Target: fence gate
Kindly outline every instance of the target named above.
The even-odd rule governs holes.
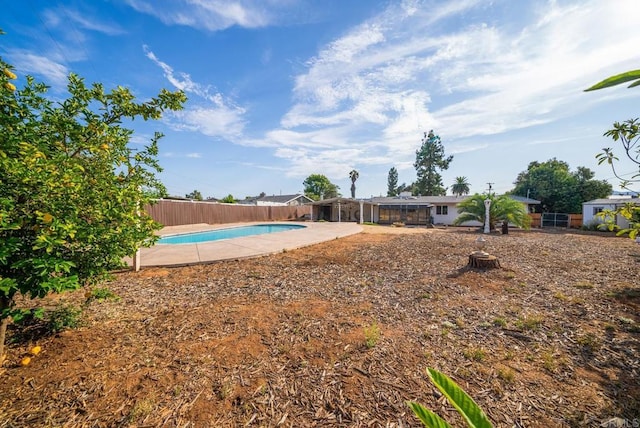
[[[571,223],[571,218],[570,214],[560,213],[542,213],[541,222],[541,228],[548,227],[556,227],[569,228]]]

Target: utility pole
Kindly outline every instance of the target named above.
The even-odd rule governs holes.
[[[490,182],[486,183],[488,184],[488,192],[489,196],[491,194],[492,186],[492,185],[496,183]]]

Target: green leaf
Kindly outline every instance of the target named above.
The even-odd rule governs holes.
[[[640,79],[640,70],[634,70],[612,76],[596,84],[585,90],[585,91],[590,91],[597,90],[621,84],[629,81],[636,80]],[[630,87],[636,86],[640,84],[640,81],[633,83]]]
[[[629,84],[628,88],[632,88],[640,85],[640,79],[638,80],[637,80],[630,85]]]
[[[425,427],[430,428],[450,428],[450,425],[436,414],[433,412],[427,409],[418,403],[409,401],[407,403],[417,417],[418,417]]]
[[[435,385],[445,396],[449,401],[459,412],[471,428],[492,428],[492,425],[485,414],[473,399],[462,390],[452,379],[440,372],[428,367],[427,372],[428,376]]]

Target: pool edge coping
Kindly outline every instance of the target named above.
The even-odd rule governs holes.
[[[214,225],[202,224],[187,225],[166,227],[160,231],[159,236],[167,236],[181,233],[172,231],[178,229],[185,233],[203,232],[234,227],[247,226],[262,224],[284,224],[306,226],[300,230],[282,231],[277,234],[297,234],[283,236],[282,239],[263,239],[273,234],[264,234],[191,244],[168,244],[141,249],[141,268],[164,267],[177,267],[213,263],[222,261],[239,260],[261,257],[307,247],[331,240],[363,232],[362,226],[357,223],[303,222],[292,221],[262,222],[231,223]]]

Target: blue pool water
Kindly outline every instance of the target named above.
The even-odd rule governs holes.
[[[246,226],[209,231],[168,236],[160,239],[156,244],[189,244],[198,243],[256,235],[279,232],[299,229],[307,227],[300,225],[278,224],[264,224],[260,225]]]

